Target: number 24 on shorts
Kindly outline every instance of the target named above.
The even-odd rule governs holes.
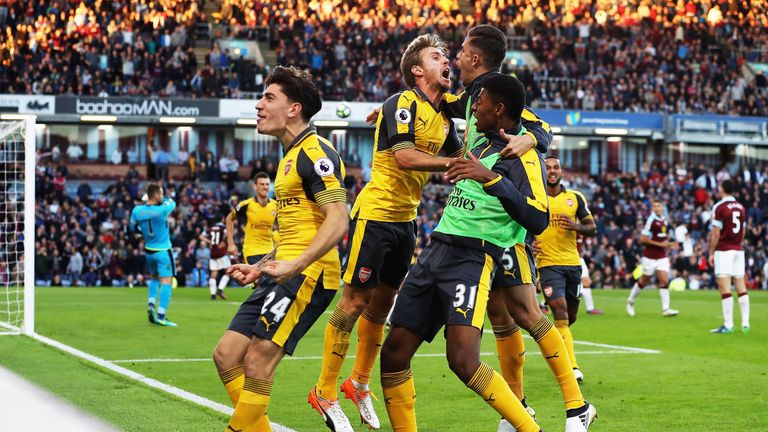
[[[261,313],[263,315],[267,312],[268,308],[273,317],[274,322],[279,322],[285,316],[287,312],[286,312],[291,303],[291,299],[288,297],[284,297],[279,300],[273,305],[269,309],[269,306],[275,298],[276,294],[274,291],[268,294],[265,300],[264,304],[262,308]]]

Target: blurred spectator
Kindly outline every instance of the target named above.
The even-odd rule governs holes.
[[[68,146],[66,153],[68,158],[71,162],[75,162],[81,159],[84,154],[82,147],[79,145],[73,143]]]

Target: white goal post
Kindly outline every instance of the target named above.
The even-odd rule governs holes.
[[[35,331],[35,276],[34,272],[35,244],[35,177],[36,173],[35,116],[28,116],[3,114],[0,118],[0,205],[0,334],[23,334],[32,335]]]

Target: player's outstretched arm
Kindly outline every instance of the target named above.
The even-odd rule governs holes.
[[[235,211],[233,210],[226,216],[225,221],[227,242],[228,246],[227,251],[229,254],[237,256],[238,252],[237,247],[234,240],[234,219],[236,215]]]
[[[235,280],[241,285],[247,285],[256,282],[261,275],[262,272],[258,263],[253,265],[245,264],[234,264],[229,267],[226,272],[228,276]]]
[[[430,155],[414,148],[406,148],[408,149],[397,150],[394,154],[396,162],[399,168],[405,170],[410,170],[436,172],[442,172],[448,170],[448,165],[452,158]]]
[[[323,256],[340,242],[347,231],[349,216],[345,201],[336,201],[318,207],[324,216],[324,221],[318,229],[317,234],[304,252],[298,257],[289,261],[272,261],[265,264],[263,268],[263,272],[273,277],[278,283],[282,283],[299,274],[311,264]]]

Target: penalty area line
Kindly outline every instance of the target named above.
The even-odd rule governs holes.
[[[193,403],[213,410],[217,412],[231,416],[233,411],[232,407],[219,403],[198,395],[151,378],[117,365],[115,363],[82,351],[60,342],[35,333],[30,337],[42,343],[99,366],[126,377]],[[297,431],[276,423],[270,422],[274,432],[297,432]]]

